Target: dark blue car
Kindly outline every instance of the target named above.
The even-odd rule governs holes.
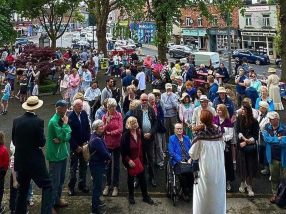
[[[264,64],[262,65],[269,64],[270,64],[270,60],[268,55],[264,55],[260,54],[259,53],[252,50],[235,50],[232,56],[232,58],[240,61],[245,57],[248,61],[248,62],[258,64],[256,65]]]

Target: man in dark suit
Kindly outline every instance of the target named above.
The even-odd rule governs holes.
[[[68,116],[69,118],[68,124],[71,128],[72,132],[71,133],[71,137],[69,141],[70,143],[70,180],[68,185],[69,189],[69,196],[73,196],[75,193],[74,188],[76,184],[77,180],[76,172],[79,162],[79,178],[78,187],[81,191],[85,193],[89,192],[89,191],[86,185],[86,180],[87,162],[83,159],[82,149],[83,145],[89,142],[90,138],[90,127],[87,113],[83,109],[83,104],[82,100],[78,99],[74,101],[73,110]]]
[[[37,96],[31,96],[22,106],[27,112],[22,116],[18,117],[13,121],[12,136],[12,140],[15,146],[15,157],[14,168],[18,175],[18,180],[19,186],[15,213],[20,214],[27,214],[27,197],[31,179],[35,182],[38,187],[42,189],[42,199],[41,214],[51,214],[52,208],[52,184],[46,167],[45,158],[42,149],[45,145],[46,141],[44,134],[44,121],[37,116],[34,111],[43,105],[43,101],[39,100]]]
[[[131,115],[137,118],[138,124],[140,128],[143,132],[144,134],[143,145],[144,145],[143,149],[145,154],[146,154],[148,161],[148,168],[149,180],[152,186],[156,187],[156,182],[154,178],[155,174],[154,173],[154,157],[155,159],[154,151],[155,135],[157,132],[157,118],[153,108],[148,105],[148,98],[147,94],[143,93],[140,97],[141,105],[137,106],[131,113]],[[138,185],[138,180],[136,180],[134,184],[136,188]]]

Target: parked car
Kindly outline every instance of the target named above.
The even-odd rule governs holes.
[[[186,46],[178,45],[174,45],[170,48],[169,53],[169,54],[171,58],[180,57],[186,57],[192,54],[193,51],[188,47]]]
[[[72,47],[74,49],[82,50],[86,49],[90,49],[91,48],[90,44],[86,41],[78,41],[78,42],[73,44]]]
[[[248,61],[249,62],[257,64],[255,65],[266,64],[270,64],[270,60],[268,55],[262,55],[255,51],[249,50],[235,50],[233,53],[232,58],[237,60],[238,61],[242,60],[245,57]]]
[[[115,47],[111,52],[112,57],[113,56],[117,54],[118,52],[121,57],[123,54],[127,54],[128,55],[133,53],[134,51],[131,47],[127,46],[123,46],[119,47]]]
[[[172,49],[172,46],[176,45],[174,43],[168,42],[167,46],[166,47],[166,52],[168,53],[170,49],[171,47]]]
[[[97,41],[96,33],[92,34],[94,33],[87,33],[86,36],[86,40],[89,42]]]
[[[282,62],[281,58],[277,58],[275,61],[275,64],[280,68],[282,68]]]
[[[33,41],[31,41],[26,38],[16,38],[15,47],[18,48],[19,46],[20,45],[33,44]]]
[[[81,38],[80,33],[74,33],[76,34],[72,34],[72,43],[75,43],[81,40]]]

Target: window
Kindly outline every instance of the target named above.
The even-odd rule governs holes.
[[[198,27],[202,27],[202,17],[198,17],[197,19]]]
[[[218,20],[216,15],[213,16],[212,25],[213,27],[217,27],[217,24]]]
[[[186,25],[187,26],[191,26],[193,23],[193,21],[191,17],[186,17],[186,23],[185,21]]]
[[[263,26],[270,26],[270,16],[268,15],[263,15]]]
[[[246,15],[246,26],[251,26],[252,25],[251,16],[252,15]]]

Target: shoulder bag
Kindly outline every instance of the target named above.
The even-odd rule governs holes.
[[[60,85],[60,87],[65,89],[68,88],[68,82],[64,80],[61,80]]]
[[[192,173],[193,172],[193,168],[192,163],[182,162],[180,162],[179,165],[181,173],[181,174],[186,173]]]
[[[87,143],[82,147],[82,151],[83,157],[86,162],[90,161],[92,155],[96,153],[96,151],[95,151],[92,153],[90,153],[89,145],[91,144]]]
[[[138,143],[139,147],[138,157],[134,160],[132,161],[135,163],[135,167],[133,168],[130,167],[128,170],[129,176],[132,176],[133,177],[141,173],[142,171],[143,173],[144,168],[141,162],[139,157],[140,155],[141,150],[141,146],[140,143]],[[139,135],[138,137],[140,137]]]

